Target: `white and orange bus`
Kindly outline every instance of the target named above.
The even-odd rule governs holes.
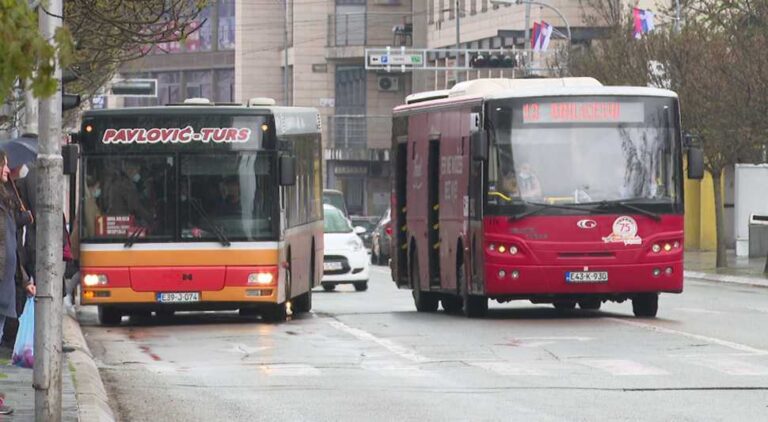
[[[81,304],[97,305],[100,324],[118,325],[124,315],[169,315],[182,310],[239,310],[241,315],[261,314],[265,320],[284,321],[290,307],[295,314],[311,310],[311,289],[318,284],[322,273],[323,241],[320,119],[317,109],[275,106],[272,99],[252,99],[245,105],[218,105],[198,100],[178,105],[89,111],[84,114],[80,136],[82,173],[79,205]]]

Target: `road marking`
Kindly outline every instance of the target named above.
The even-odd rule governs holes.
[[[672,310],[691,313],[706,314],[723,314],[724,312],[705,309],[697,308],[675,308]]]
[[[276,364],[272,365],[260,365],[259,369],[263,371],[266,375],[275,376],[285,376],[289,377],[296,376],[317,376],[321,375],[320,370],[310,365],[302,364]]]
[[[634,361],[618,359],[579,359],[574,361],[587,366],[607,372],[615,376],[648,376],[669,375],[669,373],[659,368],[644,365]]]
[[[729,375],[746,376],[763,376],[768,375],[768,367],[754,364],[731,358],[725,357],[712,357],[700,356],[692,359],[690,362],[697,365],[706,367]]]
[[[413,362],[422,363],[429,362],[430,359],[419,354],[414,351],[389,340],[377,337],[363,330],[351,327],[337,320],[329,320],[328,323],[335,328],[353,336],[361,340],[375,343],[381,346],[400,357]]]
[[[768,355],[768,351],[751,347],[751,346],[707,336],[661,327],[655,325],[634,321],[617,318],[605,318],[608,320],[635,327],[657,332],[685,337],[702,341],[718,345],[742,352],[750,353],[756,355]]]
[[[571,341],[584,342],[594,340],[590,337],[564,336],[546,336],[544,337],[516,337],[511,340],[515,343],[518,343],[522,347],[534,348],[554,344],[563,341]]]
[[[534,367],[530,364],[516,364],[500,361],[469,361],[467,364],[497,373],[497,374],[505,376],[547,376],[552,375],[544,371]]]

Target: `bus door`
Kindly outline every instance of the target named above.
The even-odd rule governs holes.
[[[473,107],[472,114],[478,121],[470,139],[470,163],[469,186],[469,231],[470,251],[469,261],[468,267],[471,272],[471,285],[475,291],[482,285],[484,278],[483,263],[484,243],[483,232],[483,209],[485,201],[485,188],[484,184],[486,168],[485,168],[486,160],[478,159],[481,154],[473,148],[486,148],[485,154],[487,155],[487,136],[480,122],[482,107]],[[482,142],[481,138],[485,138],[486,142]]]
[[[394,280],[399,287],[405,286],[409,286],[408,271],[408,262],[407,255],[408,251],[407,212],[407,165],[408,161],[407,148],[407,135],[395,137],[395,144],[394,158],[395,162],[394,183],[394,201],[391,209],[393,236],[391,248],[391,267]],[[407,118],[399,118],[402,119],[407,121]]]
[[[428,191],[427,216],[428,244],[428,258],[430,287],[440,287],[440,249],[441,245],[439,221],[440,207],[439,197],[440,155],[440,133],[437,134],[430,134],[428,154],[428,176],[427,187]]]

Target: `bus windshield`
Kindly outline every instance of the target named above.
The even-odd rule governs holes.
[[[592,204],[630,201],[635,204],[677,205],[680,201],[679,144],[675,142],[679,130],[675,100],[671,98],[639,97],[547,97],[504,100],[490,103],[490,123],[493,127],[489,166],[488,200],[490,209],[528,202],[554,204]]]

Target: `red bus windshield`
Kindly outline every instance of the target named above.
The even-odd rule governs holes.
[[[505,100],[489,103],[489,115],[492,131],[488,178],[488,203],[490,209],[528,202],[569,205],[596,203],[606,201],[631,201],[638,204],[664,204],[677,206],[681,199],[680,154],[678,138],[679,131],[675,99],[642,97],[547,97],[545,98]]]

